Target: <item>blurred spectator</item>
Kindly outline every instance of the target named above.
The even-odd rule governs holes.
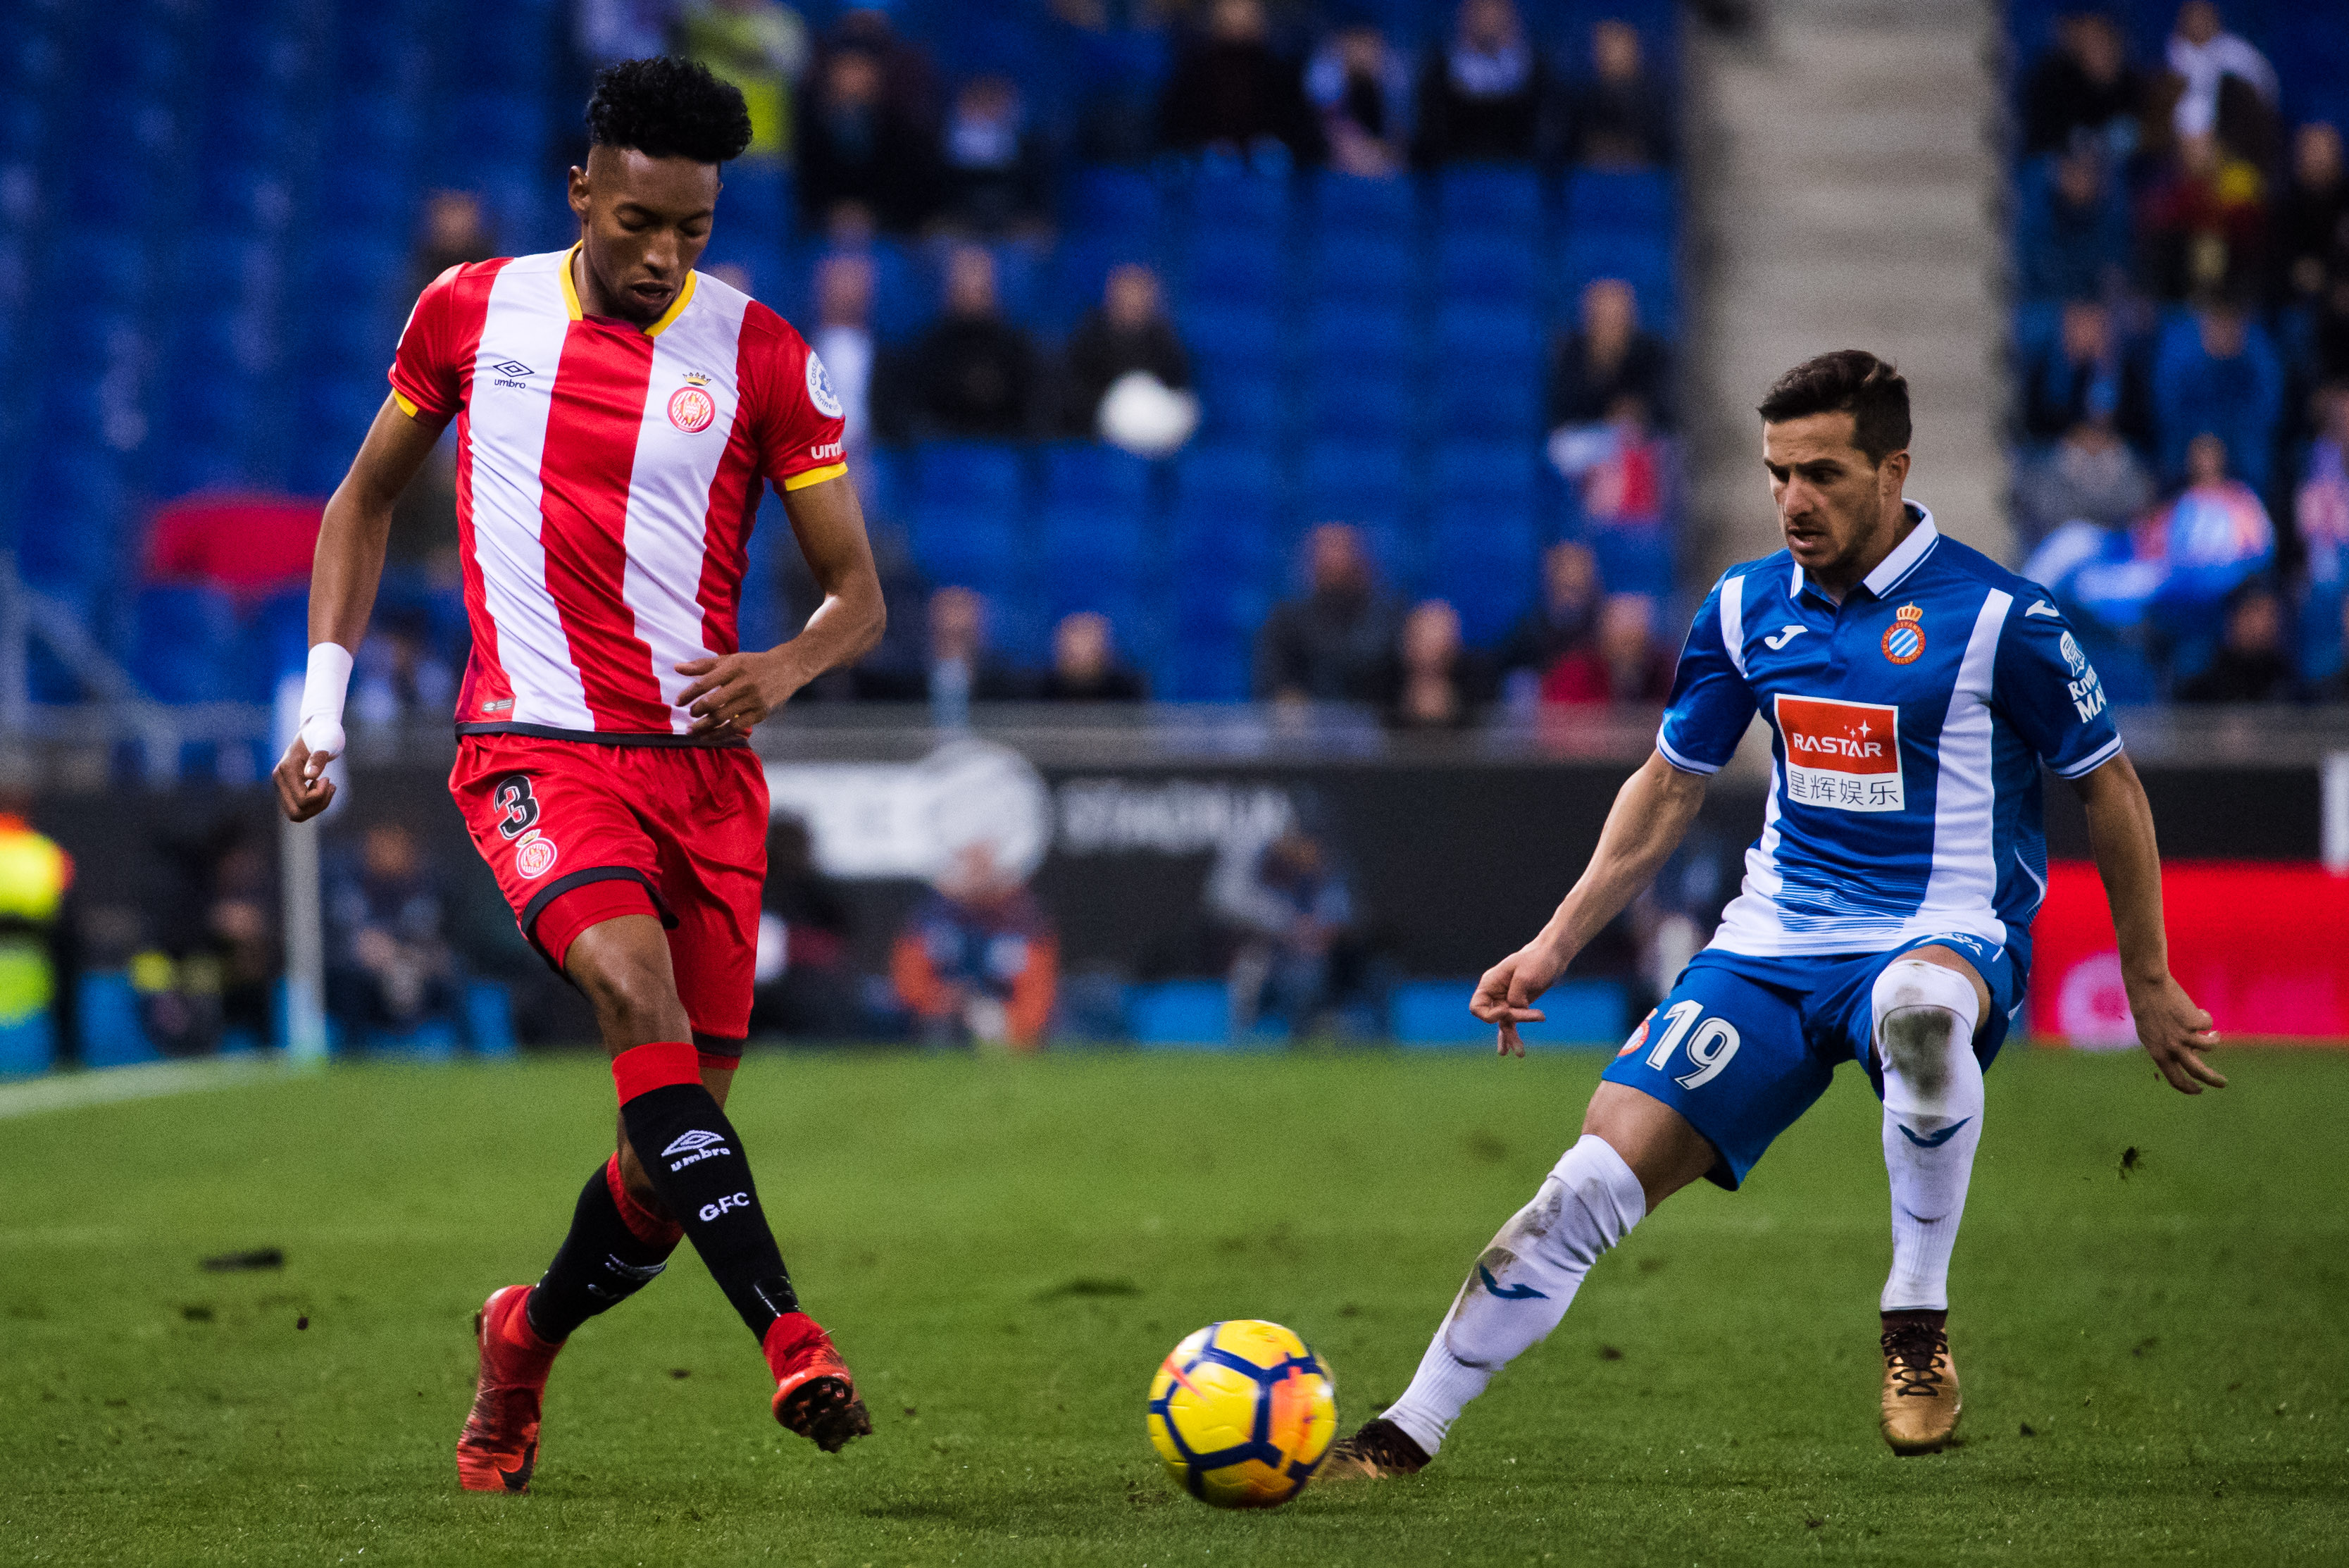
[[[1262,0],[1212,0],[1205,35],[1177,60],[1161,99],[1160,133],[1164,147],[1185,152],[1217,151],[1249,159],[1274,146],[1300,162],[1318,156],[1319,139],[1314,114],[1305,96],[1298,67],[1277,55],[1269,45],[1269,25]]]
[[[409,295],[412,298],[448,268],[488,259],[498,254],[486,223],[480,196],[473,192],[443,190],[433,192],[425,202],[422,230],[411,259]]]
[[[905,365],[912,431],[921,437],[1009,438],[1033,433],[1040,390],[1037,351],[1028,334],[1004,318],[997,291],[996,264],[989,251],[975,245],[956,246],[947,258],[943,314],[914,345]]]
[[[795,140],[799,201],[811,223],[829,231],[873,226],[903,233],[918,227],[929,214],[935,181],[932,137],[925,125],[889,98],[882,54],[860,42],[826,49],[812,74],[812,88],[802,96]]]
[[[2054,159],[2044,182],[2029,184],[2018,219],[2016,238],[2022,293],[2027,297],[2043,299],[2110,297],[2127,286],[2134,255],[2127,202],[2109,175],[2109,161],[2095,149],[2084,147]]]
[[[2270,471],[2276,431],[2282,410],[2282,369],[2263,332],[2256,337],[2241,307],[2218,303],[2201,309],[2192,329],[2166,337],[2154,378],[2154,401],[2162,469],[2173,474],[2183,468],[2188,441],[2204,431],[2218,435],[2236,471],[2256,487],[2264,489]]]
[[[2229,475],[2229,447],[2220,436],[2205,431],[2188,443],[2186,488],[2160,513],[2138,528],[2137,556],[2162,562],[2163,577],[2156,597],[2156,609],[2183,639],[2203,630],[2197,620],[2271,564],[2275,542],[2273,524],[2255,489]]]
[[[2237,590],[2228,600],[2224,635],[2216,656],[2206,669],[2177,687],[2177,700],[2188,703],[2268,702],[2293,700],[2301,694],[2293,665],[2284,648],[2284,608],[2279,595],[2263,580],[2255,579]]]
[[[1052,156],[1043,133],[1033,122],[1017,85],[1007,76],[986,73],[965,83],[956,97],[945,128],[941,156],[945,191],[944,221],[957,229],[987,237],[1040,233],[1049,228],[1051,213]]]
[[[969,1043],[1031,1051],[1042,1047],[1050,1023],[1057,988],[1058,944],[1050,924],[1022,882],[999,867],[991,846],[982,840],[962,847],[895,940],[891,970],[901,1001],[915,1013],[925,1037],[937,1043]]]
[[[1306,67],[1305,90],[1319,117],[1330,165],[1335,171],[1357,177],[1376,178],[1399,174],[1407,161],[1413,132],[1412,73],[1409,59],[1389,43],[1375,19],[1361,15],[1342,22],[1313,54]]]
[[[1631,169],[1659,166],[1671,161],[1671,139],[1669,106],[1663,88],[1645,67],[1638,30],[1624,21],[1609,19],[1594,24],[1591,37],[1592,75],[1572,85],[1568,96],[1567,152],[1572,162],[1594,168]]]
[[[1668,445],[1650,429],[1643,402],[1636,394],[1625,393],[1609,409],[1604,442],[1596,449],[1596,459],[1582,475],[1582,509],[1585,522],[1599,527],[1638,527],[1662,524],[1670,501],[1671,461]]]
[[[842,888],[815,866],[809,827],[797,816],[784,814],[775,818],[771,828],[754,983],[750,1034],[838,1041],[866,1033],[859,978],[850,958],[851,914]]]
[[[1140,701],[1147,695],[1142,677],[1117,659],[1110,618],[1096,612],[1078,612],[1065,617],[1055,629],[1052,668],[1040,682],[1037,695],[1043,701],[1065,702]]]
[[[2279,87],[2273,67],[2258,49],[2240,36],[2224,31],[2219,8],[2208,0],[2189,0],[2179,9],[2166,51],[2167,65],[2183,84],[2174,109],[2174,125],[2181,139],[2220,133],[2222,80],[2234,78],[2252,88],[2258,99],[2272,105]]]
[[[2126,366],[2106,306],[2091,299],[2074,299],[2064,306],[2058,337],[2035,354],[2025,369],[2023,422],[2027,435],[2037,441],[2054,440],[2082,422],[2098,421],[2116,425],[2125,422],[2136,426],[2141,418],[2129,393]]]
[[[2138,225],[2143,251],[2143,280],[2157,293],[2173,299],[2218,289],[2240,290],[2258,283],[2264,237],[2264,179],[2255,163],[2229,153],[2214,135],[2182,135],[2142,198]]]
[[[1130,373],[1143,370],[1171,389],[1187,389],[1191,380],[1188,356],[1165,311],[1157,274],[1139,263],[1126,263],[1114,267],[1108,276],[1102,305],[1088,313],[1070,338],[1065,352],[1067,388],[1062,401],[1062,429],[1071,436],[1091,437],[1097,431],[1102,401],[1112,385]]]
[[[1468,727],[1493,694],[1489,669],[1482,656],[1464,645],[1458,614],[1450,603],[1433,598],[1415,606],[1403,619],[1399,639],[1397,689],[1387,716],[1390,725],[1398,729],[1452,730]]]
[[[1368,993],[1367,954],[1357,936],[1358,919],[1348,884],[1316,837],[1293,827],[1248,857],[1233,857],[1219,862],[1210,878],[1209,899],[1214,910],[1243,936],[1227,976],[1235,1036],[1244,1036],[1267,1018],[1285,1023],[1292,1038],[1303,1039],[1333,1026],[1357,1033],[1374,1033],[1376,1023],[1361,1017]]]
[[[813,282],[818,321],[809,338],[843,407],[845,453],[854,472],[861,465],[871,436],[870,398],[875,361],[875,345],[870,320],[874,291],[874,267],[869,254],[841,252],[828,255],[818,265]]]
[[[1552,428],[1594,424],[1606,419],[1609,409],[1626,393],[1640,397],[1651,421],[1667,428],[1671,422],[1669,349],[1661,338],[1640,328],[1636,296],[1630,285],[1618,278],[1599,278],[1582,290],[1580,328],[1557,339],[1551,355],[1548,422]]]
[[[2023,152],[2027,156],[2063,151],[2082,140],[2094,140],[2113,160],[2124,160],[2135,151],[2138,140],[2136,113],[2145,89],[2139,74],[2127,63],[2125,41],[2114,21],[2100,13],[2085,12],[2058,19],[2056,47],[2033,67],[2023,89]]]
[[[1499,666],[1512,676],[1529,674],[1537,680],[1559,660],[1588,645],[1595,636],[1602,588],[1595,556],[1586,545],[1566,540],[1550,545],[1543,556],[1543,589],[1540,600],[1516,624],[1500,647]]]
[[[149,573],[156,581],[200,581],[248,598],[307,581],[324,509],[318,501],[266,495],[206,493],[167,504],[155,514],[150,541]]]
[[[1399,604],[1377,587],[1360,531],[1343,523],[1325,523],[1314,528],[1308,539],[1309,592],[1276,605],[1258,634],[1255,650],[1254,693],[1257,699],[1287,702],[1348,701],[1383,706],[1392,694],[1393,656],[1402,620]]]
[[[942,728],[960,728],[968,723],[970,704],[975,701],[1015,701],[1029,694],[1017,671],[987,647],[986,601],[976,590],[953,586],[938,588],[929,601],[927,662],[924,693],[931,704],[933,722]]]
[[[2116,434],[2109,420],[2084,420],[2067,430],[2052,448],[2022,464],[2016,483],[2017,517],[2026,551],[2065,523],[2082,521],[2104,527],[2125,525],[2150,505],[2155,489],[2151,476],[2130,446]]]
[[[690,0],[680,25],[683,53],[741,91],[751,123],[751,139],[746,157],[776,161],[791,152],[792,87],[807,66],[809,52],[807,30],[798,13],[775,0]]]
[[[1513,0],[1461,0],[1452,36],[1431,52],[1422,71],[1418,100],[1417,161],[1425,167],[1475,161],[1527,161],[1538,156],[1547,80],[1542,59],[1528,39]]]
[[[2296,497],[2294,518],[2302,555],[2305,597],[2302,608],[2302,649],[2306,671],[2313,676],[2337,668],[2349,649],[2336,639],[2343,607],[2349,604],[2349,386],[2335,384],[2319,389],[2316,399],[2318,433],[2312,442],[2303,480]]]
[[[1660,643],[1655,634],[1656,601],[1645,594],[1612,593],[1602,603],[1597,639],[1552,665],[1541,685],[1541,701],[1551,706],[1661,705],[1670,695],[1677,659],[1672,650]]]
[[[2278,267],[2278,296],[2287,302],[2315,301],[2323,296],[2329,277],[2349,275],[2349,181],[2344,181],[2343,145],[2339,129],[2327,122],[2313,122],[2301,126],[2294,139],[2292,178],[2276,214],[2273,249]]]
[[[444,906],[438,876],[410,828],[388,820],[367,828],[356,855],[343,854],[330,867],[326,892],[329,1012],[348,1029],[407,1035],[429,1023],[455,1032],[460,990],[456,958],[444,934]]]
[[[388,726],[404,718],[447,718],[456,695],[456,675],[434,652],[425,615],[407,606],[390,606],[379,612],[357,653],[350,688],[350,713],[358,723],[375,727]]]

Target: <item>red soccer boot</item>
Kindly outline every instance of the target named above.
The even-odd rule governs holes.
[[[795,1311],[780,1316],[768,1329],[763,1343],[764,1353],[779,1384],[771,1404],[776,1418],[785,1428],[811,1440],[825,1452],[837,1452],[854,1438],[873,1432],[867,1408],[855,1392],[852,1375],[824,1330],[805,1314]]]
[[[476,1396],[456,1447],[460,1482],[466,1490],[526,1492],[536,1460],[544,1384],[561,1344],[545,1342],[531,1328],[523,1311],[531,1287],[515,1284],[492,1293],[474,1319],[479,1358]]]

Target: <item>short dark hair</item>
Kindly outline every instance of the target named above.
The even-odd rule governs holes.
[[[753,131],[743,97],[738,88],[717,78],[703,65],[672,57],[655,57],[619,62],[599,71],[585,116],[592,144],[635,150],[653,158],[680,158],[714,165],[740,157],[749,146]]]
[[[1775,382],[1757,409],[1764,422],[1776,423],[1821,413],[1851,412],[1855,418],[1854,444],[1875,464],[1909,445],[1912,433],[1908,385],[1894,365],[1865,350],[1845,349],[1820,355],[1790,369]]]

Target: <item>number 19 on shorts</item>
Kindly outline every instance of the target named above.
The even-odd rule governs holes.
[[[1719,1017],[1702,1018],[1703,1002],[1691,998],[1676,1003],[1663,1013],[1665,1027],[1646,1056],[1646,1066],[1658,1071],[1665,1070],[1675,1051],[1684,1044],[1692,1070],[1673,1079],[1682,1089],[1694,1090],[1713,1079],[1729,1064],[1740,1044],[1738,1030],[1728,1021]]]

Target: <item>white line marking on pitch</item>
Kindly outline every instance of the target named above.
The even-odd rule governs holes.
[[[150,1098],[224,1087],[236,1084],[282,1076],[294,1070],[272,1054],[183,1062],[171,1062],[69,1073],[0,1086],[0,1120],[52,1111]]]

